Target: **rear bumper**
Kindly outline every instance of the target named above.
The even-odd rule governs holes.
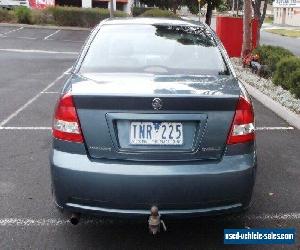
[[[65,153],[54,149],[50,158],[53,189],[57,205],[72,212],[87,213],[100,215],[128,217],[135,216],[147,216],[152,205],[158,206],[161,214],[167,216],[183,217],[216,214],[239,211],[248,206],[251,198],[255,178],[256,162],[255,153],[223,157],[222,161],[206,162],[185,162],[162,163],[118,161],[92,161],[85,155]]]

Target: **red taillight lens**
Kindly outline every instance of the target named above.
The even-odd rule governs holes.
[[[75,106],[74,105],[73,99],[72,95],[68,94],[67,94],[63,96],[62,96],[58,102],[56,106],[55,111],[52,131],[53,137],[58,139],[63,140],[74,142],[78,142],[82,143],[83,142],[83,138]]]
[[[241,96],[239,99],[236,109],[235,114],[231,128],[230,133],[228,137],[227,144],[245,143],[246,142],[253,141],[255,138],[254,116],[253,108],[251,102],[250,102],[243,97]]]

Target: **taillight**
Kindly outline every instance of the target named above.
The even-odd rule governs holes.
[[[83,142],[83,138],[75,106],[74,104],[72,95],[68,94],[62,96],[58,102],[56,106],[55,111],[52,131],[53,137],[58,139],[63,140],[74,142],[78,142],[82,143]]]
[[[232,144],[249,142],[254,140],[255,138],[254,116],[253,108],[251,102],[247,100],[243,97],[241,96],[239,99],[236,109],[234,118],[231,127],[230,133],[228,137],[227,144]]]

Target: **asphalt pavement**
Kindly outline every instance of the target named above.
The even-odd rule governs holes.
[[[51,142],[51,118],[55,103],[68,72],[75,60],[84,40],[88,35],[87,31],[50,30],[0,26],[0,173],[0,249],[88,249],[92,248],[105,249],[230,249],[234,246],[223,246],[223,228],[297,228],[297,244],[292,246],[236,246],[237,249],[300,249],[300,235],[300,163],[300,131],[295,129],[254,99],[257,127],[258,172],[254,191],[252,208],[244,214],[210,217],[204,217],[199,219],[176,221],[166,221],[168,231],[156,237],[148,235],[146,221],[133,221],[83,216],[80,224],[76,226],[69,224],[66,216],[58,212],[52,202],[50,190],[50,176],[48,158]]]
[[[261,44],[272,45],[276,46],[280,46],[290,50],[295,55],[300,56],[300,39],[298,38],[288,37],[275,34],[268,32],[267,32],[263,29],[262,28],[261,35]]]

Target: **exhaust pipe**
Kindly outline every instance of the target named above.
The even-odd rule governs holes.
[[[72,213],[70,219],[71,224],[76,225],[79,223],[80,219],[80,213]]]

